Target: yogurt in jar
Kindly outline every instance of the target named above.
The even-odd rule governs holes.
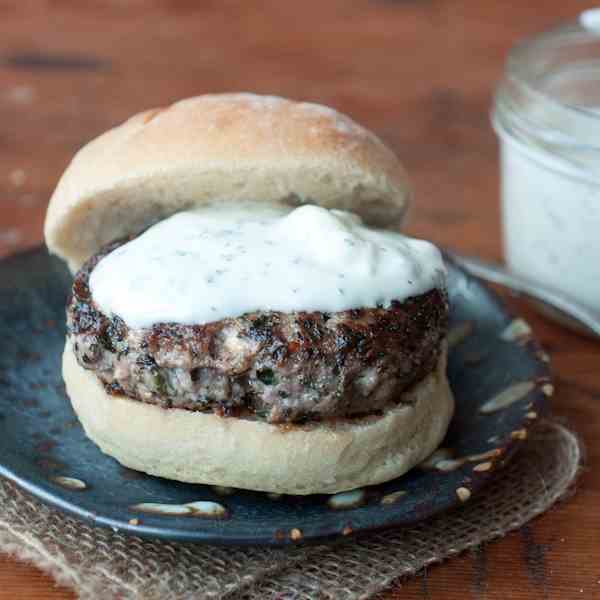
[[[545,158],[542,152],[537,153],[529,152],[509,139],[503,139],[501,150],[501,159],[503,238],[506,262],[513,271],[550,287],[557,289],[593,308],[600,308],[600,184],[555,169]]]
[[[504,79],[498,88],[492,121],[501,141],[501,188],[504,252],[507,264],[514,272],[557,290],[591,308],[600,309],[600,27],[600,11],[593,11],[597,19],[588,11],[577,22],[529,40],[516,47],[510,54]]]

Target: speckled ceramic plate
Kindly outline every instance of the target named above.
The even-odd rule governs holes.
[[[531,424],[544,412],[552,390],[545,357],[532,340],[526,323],[509,315],[491,292],[453,265],[449,263],[451,314],[449,377],[457,402],[457,411],[442,449],[422,466],[389,483],[335,496],[285,497],[172,482],[127,470],[99,451],[85,436],[65,394],[60,368],[64,336],[64,306],[71,278],[62,264],[39,249],[0,261],[0,474],[46,502],[89,522],[143,536],[213,543],[271,544],[337,536],[385,527],[407,525],[469,500],[496,471],[526,435]]]

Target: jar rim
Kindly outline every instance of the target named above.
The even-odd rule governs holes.
[[[519,42],[510,49],[506,63],[506,74],[528,88],[535,95],[564,109],[580,115],[590,117],[596,121],[600,120],[600,112],[592,110],[584,106],[565,102],[536,86],[527,70],[535,61],[535,54],[546,51],[551,45],[556,50],[571,45],[590,43],[596,44],[600,52],[600,22],[597,30],[583,26],[581,16],[590,11],[584,11],[577,20],[534,35]],[[600,18],[600,9],[591,9],[598,12]]]
[[[526,39],[516,44],[510,51],[506,62],[505,75],[496,92],[496,111],[505,123],[507,129],[523,139],[535,140],[547,150],[558,154],[592,152],[598,157],[600,149],[600,8],[582,13],[577,20],[559,26]],[[583,14],[594,12],[595,19],[593,28],[583,21]]]

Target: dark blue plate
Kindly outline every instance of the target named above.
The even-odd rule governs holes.
[[[0,261],[0,474],[49,504],[87,521],[142,536],[226,544],[274,544],[329,537],[392,526],[407,525],[464,502],[476,493],[527,435],[528,428],[547,408],[547,398],[552,392],[545,356],[532,340],[525,322],[511,317],[491,292],[449,262],[451,315],[449,378],[457,401],[457,411],[442,450],[428,463],[391,482],[338,496],[274,497],[265,494],[178,483],[130,471],[103,454],[85,436],[66,397],[61,376],[61,353],[64,341],[64,307],[71,279],[64,266],[41,248]],[[208,514],[215,505],[191,504],[200,501],[217,502],[226,512],[215,519]]]

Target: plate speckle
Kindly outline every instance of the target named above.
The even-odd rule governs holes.
[[[478,472],[484,472],[489,471],[492,467],[492,463],[489,461],[481,463],[480,463],[476,465],[473,467],[473,471]]]
[[[500,334],[501,339],[507,342],[514,342],[523,343],[528,341],[531,337],[532,331],[528,323],[523,318],[516,318]]]
[[[402,497],[406,495],[406,491],[402,490],[401,490],[385,495],[380,500],[381,504],[386,505],[394,504],[399,501]]]
[[[207,518],[224,518],[228,516],[228,511],[224,506],[218,503],[210,501],[197,501],[195,502],[191,502],[186,504],[192,511],[193,516],[199,516]]]
[[[514,384],[506,388],[481,406],[479,412],[483,414],[490,414],[504,409],[524,398],[535,388],[535,384],[529,381]]]
[[[166,516],[173,516],[192,515],[192,509],[186,505],[176,504],[150,503],[139,503],[130,507],[132,511],[141,512],[149,514],[163,515]]]
[[[453,471],[461,467],[465,463],[465,459],[449,459],[447,460],[442,460],[438,461],[435,465],[435,469],[442,472],[448,472]]]
[[[494,448],[494,449],[481,453],[467,456],[466,459],[472,462],[475,462],[483,460],[490,459],[498,457],[502,455],[504,451],[502,448]]]
[[[547,383],[542,386],[542,390],[544,394],[548,397],[552,397],[554,393],[554,387],[551,383]]]
[[[167,516],[189,516],[221,519],[226,517],[228,513],[226,508],[220,504],[212,501],[195,501],[183,504],[141,503],[131,506],[131,510],[134,511]]]
[[[328,502],[329,507],[335,510],[346,510],[360,506],[366,501],[366,494],[364,490],[360,489],[349,491],[336,494],[329,497]]]
[[[73,490],[84,490],[88,487],[85,482],[79,479],[71,477],[63,476],[52,476],[51,480],[65,488]]]
[[[504,451],[498,447],[489,451],[472,455],[468,455],[464,457],[451,459],[442,459],[437,461],[433,466],[436,470],[447,473],[448,472],[453,471],[461,467],[468,462],[476,462],[500,456]]]
[[[458,498],[461,502],[465,502],[470,499],[471,495],[471,491],[468,488],[464,487],[460,487],[456,489],[456,494]]]

